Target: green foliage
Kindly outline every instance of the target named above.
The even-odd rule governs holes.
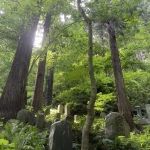
[[[113,107],[116,106],[112,103],[116,103],[116,96],[114,96],[114,93],[105,94],[99,93],[97,95],[97,99],[95,105],[95,110],[98,111],[106,111],[106,112],[114,110]]]
[[[125,0],[124,1],[120,0],[114,0],[108,1],[102,0],[98,0],[96,1],[92,1],[86,4],[88,5],[86,5],[89,9],[90,7],[89,14],[89,15],[92,19],[103,22],[107,22],[111,20],[116,21],[114,22],[119,22],[124,19],[128,24],[138,23],[139,21],[139,19],[137,19],[138,12],[133,9],[140,1],[141,0],[137,0],[136,2],[133,0],[129,1]]]
[[[150,133],[150,126],[148,125],[149,126],[145,126],[145,128],[142,133],[141,133],[137,136],[136,134],[132,133],[131,135],[131,139],[132,139],[137,142],[138,146],[139,144],[140,149],[144,149],[142,150],[146,149],[150,149],[150,135],[149,137]]]
[[[95,117],[94,120],[92,127],[91,132],[98,134],[101,132],[103,132],[105,128],[105,119],[103,118]]]
[[[9,141],[4,139],[0,139],[0,149],[3,150],[15,150],[14,147],[14,143],[9,144]]]
[[[99,136],[98,136],[93,139],[95,143],[96,141],[97,143],[95,149],[96,150],[104,150],[102,149],[109,150],[117,150],[115,149],[124,150],[140,150],[140,147],[137,142],[132,139],[128,139],[124,137],[118,136],[120,137],[118,137],[113,141],[109,139],[104,139],[103,137]]]
[[[72,128],[74,131],[75,129],[78,130],[82,131],[82,129],[84,125],[86,118],[86,116],[77,116],[77,120],[73,123]]]
[[[1,133],[0,138],[4,139],[8,142],[14,144],[10,144],[8,145],[14,147],[15,150],[35,150],[33,149],[40,150],[45,150],[45,146],[47,145],[47,138],[48,132],[46,131],[39,131],[35,126],[31,126],[27,124],[28,125],[13,123],[7,123],[5,126],[4,130]]]
[[[95,150],[119,150],[117,149],[122,150],[148,150],[150,147],[150,141],[149,143],[150,139],[149,137],[150,131],[150,126],[145,126],[145,129],[141,133],[137,135],[138,134],[132,133],[130,135],[131,137],[130,138],[126,138],[122,136],[117,137],[114,141],[109,139],[105,139],[104,137],[100,136],[98,136],[94,137],[93,142],[95,145]]]
[[[50,109],[50,115],[46,115],[45,119],[54,123],[56,118],[57,109]]]
[[[150,78],[149,73],[144,71],[139,70],[135,72],[128,71],[130,72],[125,73],[124,75],[126,86],[128,96],[131,102],[132,106],[139,105],[143,103],[147,103],[147,101],[150,95],[149,94],[149,88],[150,82],[149,84]]]
[[[92,133],[96,133],[96,134],[103,130],[104,130],[105,126],[105,120],[103,118],[95,117],[94,120],[93,124],[90,131]],[[72,124],[72,128],[73,130],[77,130],[82,131],[84,124],[85,124],[86,116],[81,115],[83,116],[77,115],[77,120]]]
[[[74,102],[78,103],[78,102],[86,104],[86,103],[89,98],[89,94],[86,90],[81,87],[73,87],[69,89],[64,91],[64,92],[59,94],[59,96],[57,96],[57,99],[62,101],[65,102],[70,102],[74,101]]]
[[[87,105],[82,103],[83,102],[69,102],[65,104],[68,105],[71,109],[71,115],[81,115],[86,114],[87,110]]]

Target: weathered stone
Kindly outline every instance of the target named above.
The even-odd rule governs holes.
[[[33,125],[31,126],[35,125],[36,119],[34,115],[29,115],[28,120],[29,125]]]
[[[122,115],[121,114],[116,112],[113,112],[109,114],[106,117],[106,124],[105,133],[105,137],[109,139],[114,139],[118,136],[121,136],[130,137],[130,130],[129,126]]]
[[[74,115],[74,122],[78,122],[78,115]]]
[[[53,124],[52,124],[50,133],[49,138],[49,150],[72,150],[72,131],[70,123],[64,120],[60,121],[59,121]]]
[[[40,129],[42,129],[44,126],[45,117],[43,113],[41,113],[37,115],[36,122],[36,127]]]
[[[62,116],[63,112],[63,105],[58,105],[58,114],[59,112]]]
[[[65,114],[66,116],[70,116],[70,107],[66,105],[65,106]]]
[[[19,122],[20,124],[20,122],[27,123],[28,122],[29,112],[28,110],[24,109],[20,110],[17,114],[17,118]]]

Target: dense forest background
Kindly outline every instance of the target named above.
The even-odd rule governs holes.
[[[35,1],[27,0],[18,0],[14,1],[10,0],[0,0],[0,89],[1,98],[0,103],[0,117],[5,117],[9,119],[15,117],[18,111],[26,106],[32,106],[36,112],[40,110],[45,106],[51,105],[54,107],[60,104],[66,104],[70,106],[72,115],[79,114],[87,114],[87,104],[89,103],[91,94],[91,79],[89,75],[88,49],[91,48],[88,44],[89,40],[89,30],[88,25],[91,24],[92,30],[92,63],[94,71],[93,74],[96,80],[96,86],[97,94],[94,108],[97,116],[102,111],[106,113],[113,111],[118,111],[118,95],[116,94],[117,88],[115,81],[112,59],[109,27],[112,23],[115,30],[115,36],[121,65],[121,69],[125,86],[127,98],[131,107],[131,111],[136,105],[143,106],[150,102],[150,43],[150,23],[149,19],[150,15],[150,2],[147,0],[103,0],[86,0],[81,4],[81,0],[76,1],[72,0],[39,0]]]
[[[132,106],[139,105],[147,103],[149,96],[149,26],[149,2],[144,0],[141,2],[128,2],[123,5],[121,9],[116,6],[120,5],[121,1],[113,1],[109,3],[102,1],[101,3],[95,2],[86,2],[84,5],[87,14],[94,18],[93,25],[93,61],[98,93],[95,107],[97,111],[105,111],[106,108],[110,110],[116,100],[114,81],[107,31],[105,22],[110,18],[115,21],[117,38],[122,69],[123,73],[128,97]],[[50,31],[43,47],[38,47],[42,45],[38,43],[38,37],[34,46],[31,59],[27,85],[27,98],[28,104],[30,104],[33,96],[35,82],[38,62],[41,59],[40,56],[47,51],[47,55],[44,91],[46,92],[47,88],[46,81],[53,67],[54,73],[53,100],[52,104],[67,103],[71,105],[86,104],[89,99],[90,91],[90,83],[87,66],[87,41],[88,39],[86,26],[82,18],[79,14],[76,8],[76,3],[72,1],[70,3],[66,1],[58,2],[49,2],[47,1],[40,4],[44,7],[38,27],[38,35],[36,36],[42,36],[43,32],[44,17],[48,10],[51,15],[51,24]],[[3,91],[17,47],[17,45],[22,27],[26,25],[28,20],[27,15],[30,16],[31,10],[34,5],[30,5],[30,1],[24,2],[20,1],[16,2],[6,1],[8,2],[1,2],[1,31],[0,57],[1,61],[0,69],[1,73],[0,82],[1,83],[0,90],[0,94]],[[50,8],[46,8],[47,3]],[[106,105],[110,107],[105,107]]]

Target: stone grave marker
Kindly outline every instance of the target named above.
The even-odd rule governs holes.
[[[64,120],[60,120],[62,121],[55,122],[55,123],[51,125],[51,128],[49,138],[49,150],[72,150],[72,131],[70,123]]]
[[[20,124],[20,122],[27,123],[28,121],[29,115],[29,111],[25,109],[21,109],[17,114],[17,118],[19,122]]]
[[[36,124],[35,124],[37,128],[42,129],[44,126],[45,117],[43,113],[39,113],[41,114],[38,114],[36,120]]]
[[[130,130],[129,126],[122,115],[120,113],[116,112],[113,112],[109,114],[106,117],[106,124],[105,133],[105,137],[109,139],[114,139],[118,136],[121,136],[130,137]]]
[[[58,105],[58,114],[59,112],[62,116],[63,112],[63,105]]]
[[[78,115],[74,115],[74,122],[78,122]]]
[[[28,118],[28,121],[29,125],[35,125],[36,119],[35,115],[30,114]]]
[[[70,116],[70,107],[66,105],[65,106],[65,116]]]

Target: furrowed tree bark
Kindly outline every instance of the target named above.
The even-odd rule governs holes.
[[[118,109],[121,114],[122,114],[129,125],[131,130],[134,130],[135,128],[135,127],[132,116],[131,111],[131,109],[128,98],[127,97],[124,82],[121,66],[119,55],[117,44],[115,32],[114,26],[112,21],[109,21],[108,24],[108,28],[109,40],[111,53],[113,69],[114,70],[114,74],[116,86],[116,89],[118,101]]]
[[[52,100],[53,88],[54,72],[54,67],[50,68],[48,72],[48,76],[46,78],[47,81],[46,82],[45,97],[45,104],[47,105],[51,105],[52,104]]]
[[[94,120],[95,115],[94,106],[96,99],[97,92],[96,81],[94,76],[93,59],[93,48],[92,31],[92,22],[86,15],[84,11],[81,7],[80,4],[81,4],[81,0],[79,0],[77,1],[78,7],[78,9],[84,19],[87,24],[88,28],[88,65],[89,73],[91,84],[91,94],[89,103],[87,109],[87,117],[82,131],[82,135],[81,150],[88,150],[89,146],[89,136],[90,130]]]
[[[27,80],[28,72],[29,65],[32,51],[34,40],[35,34],[37,29],[37,25],[39,20],[39,15],[33,15],[30,23],[28,26],[23,28],[19,39],[18,44],[17,50],[12,64],[11,69],[9,73],[8,78],[1,97],[0,102],[0,118],[5,118],[5,122],[6,121],[10,119],[16,118],[16,115],[19,110],[26,107],[25,106],[26,100],[25,101],[26,93],[25,89]]]
[[[33,108],[36,113],[37,111],[42,109],[44,103],[43,94],[43,92],[44,79],[45,71],[46,61],[47,51],[46,53],[42,55],[38,64],[38,68],[36,78],[34,92],[32,103]],[[51,16],[50,14],[46,14],[46,17],[44,25],[44,30],[42,42],[42,44],[43,46],[46,39],[47,34],[49,33],[49,29],[50,25]]]

